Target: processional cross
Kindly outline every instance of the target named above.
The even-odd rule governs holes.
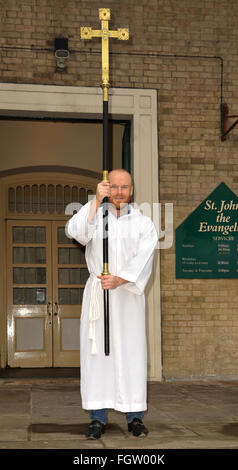
[[[108,139],[108,101],[109,95],[108,91],[110,87],[109,78],[109,38],[116,38],[120,40],[125,40],[129,39],[129,30],[126,28],[119,28],[116,30],[109,30],[108,23],[110,19],[110,9],[106,8],[99,8],[99,18],[101,21],[101,30],[95,30],[90,27],[81,27],[80,31],[81,33],[81,39],[92,39],[93,37],[97,37],[101,38],[102,48],[102,81],[101,85],[103,92],[103,180],[109,182],[108,173],[109,168]],[[103,275],[109,274],[108,267],[108,198],[104,198],[103,203]],[[108,290],[104,290],[104,337],[105,355],[109,355],[110,346],[109,335],[109,294]]]

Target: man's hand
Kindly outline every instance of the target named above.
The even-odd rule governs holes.
[[[96,200],[100,205],[105,197],[110,197],[111,192],[110,191],[111,185],[109,182],[103,181],[97,185],[96,196]]]
[[[105,290],[112,289],[114,289],[123,284],[128,282],[128,281],[117,276],[116,276],[108,274],[106,275],[97,276],[101,281],[102,288]]]
[[[96,195],[97,196],[93,198],[91,202],[90,212],[89,213],[88,220],[89,224],[93,219],[104,198],[110,196],[110,191],[111,185],[110,183],[105,181],[101,181],[97,186]]]

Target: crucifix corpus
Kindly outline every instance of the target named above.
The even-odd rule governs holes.
[[[102,81],[101,85],[103,93],[103,180],[108,182],[109,180],[108,174],[109,170],[108,135],[108,98],[109,94],[108,91],[110,87],[109,78],[109,38],[115,38],[121,40],[125,40],[129,39],[129,30],[126,28],[119,28],[116,30],[109,30],[108,25],[110,18],[110,9],[106,8],[99,8],[99,18],[101,21],[101,30],[95,30],[90,27],[81,27],[80,31],[81,33],[81,39],[91,39],[95,37],[101,38],[102,48]],[[108,267],[108,198],[106,197],[103,201],[103,275],[109,274]],[[104,341],[105,355],[109,355],[110,351],[109,328],[109,291],[104,289]]]

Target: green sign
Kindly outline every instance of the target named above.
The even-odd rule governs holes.
[[[176,230],[176,278],[238,278],[238,197],[229,189],[225,183],[221,183]]]

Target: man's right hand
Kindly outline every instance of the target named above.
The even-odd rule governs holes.
[[[90,223],[93,219],[104,198],[110,196],[110,191],[111,185],[110,183],[105,181],[101,181],[97,186],[96,193],[96,197],[92,199],[91,204],[90,210],[88,218],[88,222]]]
[[[104,198],[106,197],[110,197],[111,191],[111,185],[110,183],[105,181],[101,181],[97,186],[96,195],[96,199],[98,204],[101,204]]]

